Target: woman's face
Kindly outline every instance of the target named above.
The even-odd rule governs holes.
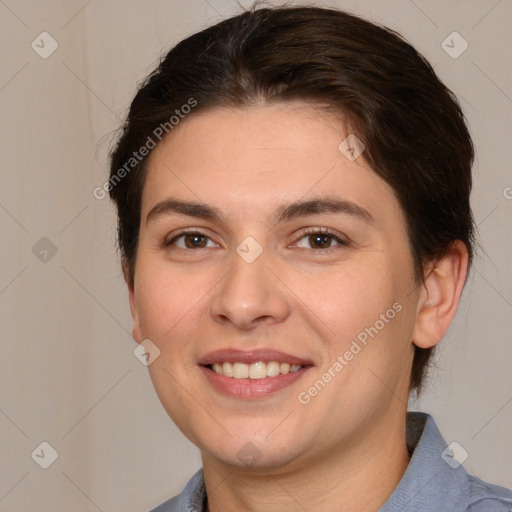
[[[371,454],[371,443],[382,443],[406,408],[419,292],[413,277],[413,263],[403,213],[391,188],[369,168],[354,142],[349,150],[343,142],[349,134],[342,125],[304,102],[230,110],[220,109],[192,115],[178,126],[151,154],[143,193],[140,234],[134,282],[130,295],[136,341],[149,339],[161,353],[148,368],[162,405],[186,436],[200,448],[204,457],[231,465],[267,468],[291,468],[364,443]]]

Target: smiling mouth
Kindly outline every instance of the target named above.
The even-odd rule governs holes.
[[[258,361],[250,364],[246,364],[242,362],[223,362],[215,363],[205,366],[217,374],[226,377],[236,379],[249,379],[254,380],[263,379],[269,377],[276,377],[280,375],[285,375],[298,372],[302,369],[310,365],[301,365],[286,363],[281,363],[277,361],[272,361],[266,362],[262,361]]]

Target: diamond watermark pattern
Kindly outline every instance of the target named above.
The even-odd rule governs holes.
[[[252,263],[262,254],[263,250],[262,246],[256,241],[252,236],[247,237],[237,246],[236,251],[241,258],[248,263]]]
[[[458,32],[454,31],[449,35],[447,37],[441,44],[442,49],[453,59],[456,59],[462,55],[467,49],[469,45],[468,43]]]
[[[448,445],[446,449],[442,452],[441,456],[445,462],[449,465],[454,469],[456,469],[467,460],[469,454],[458,442],[454,441]]]
[[[34,51],[43,59],[49,58],[57,49],[59,45],[57,41],[47,32],[42,32],[32,41],[31,46]]]
[[[251,467],[257,464],[257,462],[262,458],[262,453],[252,442],[248,442],[237,452],[237,457],[241,462],[247,466]]]
[[[32,248],[32,252],[41,262],[46,263],[52,259],[58,251],[57,247],[51,240],[46,237],[42,237]]]
[[[43,469],[47,469],[56,461],[58,457],[58,453],[48,442],[44,441],[45,442],[40,443],[31,454],[32,459]]]
[[[351,134],[339,144],[338,148],[341,153],[350,161],[354,161],[365,151],[365,146],[361,140],[354,134]]]
[[[134,350],[133,352],[135,356],[144,366],[148,366],[152,364],[160,355],[161,351],[152,341],[148,339],[144,339]]]

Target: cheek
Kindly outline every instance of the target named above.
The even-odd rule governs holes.
[[[186,280],[172,273],[167,269],[156,263],[145,265],[142,257],[141,260],[136,281],[135,290],[137,301],[137,307],[142,333],[147,337],[164,338],[166,334],[171,332],[197,300],[198,288],[192,274]]]
[[[187,347],[193,348],[193,344],[189,343],[192,338],[206,321],[208,299],[217,280],[211,272],[197,271],[180,271],[176,269],[170,269],[168,264],[151,261],[147,266],[141,258],[139,277],[136,286],[137,308],[142,337],[151,339],[160,349],[165,359],[181,357]]]
[[[333,401],[342,396],[349,400],[352,395],[356,397],[377,395],[388,386],[393,390],[397,387],[403,376],[407,374],[411,356],[410,343],[414,322],[414,308],[410,306],[406,291],[411,285],[405,272],[397,272],[386,261],[374,259],[372,264],[350,264],[318,279],[297,281],[295,285],[307,302],[302,313],[322,328],[316,332],[322,337],[324,354],[322,358],[322,372],[330,371],[338,376],[336,383],[331,389]]]
[[[316,317],[329,337],[344,339],[354,337],[366,327],[374,324],[399,298],[399,291],[395,283],[390,277],[390,270],[384,262],[361,258],[361,262],[353,261],[348,261],[327,271],[323,270],[308,274],[301,273],[289,274],[287,284],[298,298],[297,305],[303,309],[305,314],[311,318]],[[389,314],[393,315],[394,311]]]

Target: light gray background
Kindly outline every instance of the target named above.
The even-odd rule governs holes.
[[[92,190],[106,181],[108,148],[140,80],[152,69],[162,51],[197,30],[240,10],[236,2],[223,0],[153,1],[94,0],[42,1],[0,0],[0,60],[1,155],[0,222],[2,245],[0,291],[2,355],[0,365],[0,511],[98,511],[140,512],[148,509],[179,491],[200,464],[198,452],[177,430],[165,414],[153,390],[146,369],[134,356],[127,296],[115,248],[115,216],[110,202],[93,198]],[[480,234],[481,248],[456,321],[441,346],[432,382],[417,407],[434,414],[447,441],[458,441],[469,453],[465,468],[487,480],[512,488],[512,399],[511,358],[512,298],[511,245],[512,179],[509,156],[512,85],[510,32],[512,8],[511,0],[434,1],[410,0],[339,1],[316,3],[340,7],[396,29],[426,55],[444,81],[457,93],[468,117],[477,150],[473,207]],[[40,469],[30,454],[44,440],[57,450],[59,457],[48,469]],[[453,60],[440,44],[455,30],[470,44],[461,56]],[[58,50],[44,60],[30,46],[46,30],[58,43]],[[33,254],[32,248],[43,236],[51,240],[58,252],[44,263],[44,253]]]

